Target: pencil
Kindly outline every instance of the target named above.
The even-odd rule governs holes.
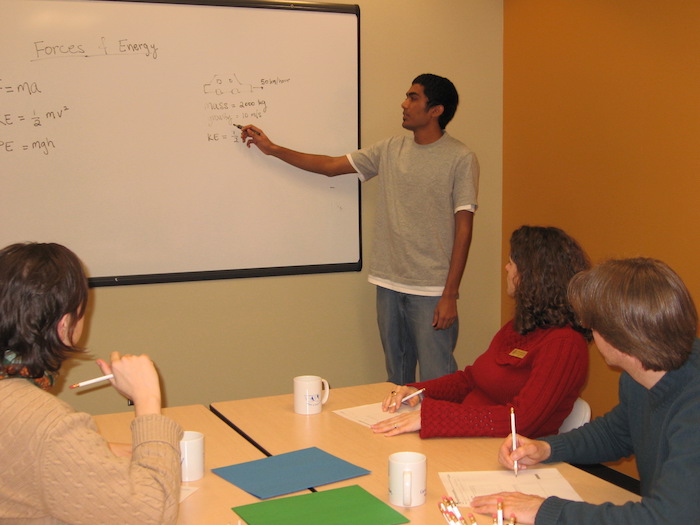
[[[81,382],[72,385],[68,388],[73,389],[81,387],[86,386],[100,382],[109,380],[113,378],[113,374],[109,374],[102,376]]]
[[[516,430],[514,409],[515,408],[511,407],[510,412],[511,423],[512,445],[514,451],[517,447]],[[514,471],[516,478],[518,474],[518,464],[516,459],[514,462]]]
[[[461,513],[455,501],[452,497],[444,496],[443,501],[449,511],[454,515],[457,520],[462,519]]]
[[[426,388],[423,388],[409,395],[402,399],[402,403],[422,393],[425,389]],[[390,407],[392,407],[396,406],[396,403],[395,402],[391,404]]]

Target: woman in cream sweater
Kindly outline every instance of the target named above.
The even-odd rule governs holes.
[[[88,414],[78,412],[48,392],[64,360],[80,349],[76,346],[82,332],[87,300],[87,281],[80,262],[72,252],[59,244],[13,244],[0,251],[0,436],[0,522],[36,524],[172,524],[177,520],[180,480],[180,441],[183,431],[175,422],[162,415],[159,378],[149,357],[112,354],[109,363],[98,359],[97,363],[104,374],[113,373],[112,385],[134,403],[136,416],[132,424],[132,449],[127,458],[116,454],[98,433],[95,423]]]

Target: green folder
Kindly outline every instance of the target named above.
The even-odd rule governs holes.
[[[388,505],[357,485],[260,502],[231,508],[249,525],[359,525],[395,525],[409,523],[408,519]]]

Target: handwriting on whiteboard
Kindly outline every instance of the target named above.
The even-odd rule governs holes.
[[[237,124],[246,124],[255,121],[260,122],[269,110],[268,95],[272,96],[275,91],[286,88],[293,80],[289,77],[283,77],[275,75],[264,76],[251,81],[241,78],[237,73],[231,74],[215,74],[202,85],[202,92],[205,98],[204,107],[207,112],[207,142],[240,142],[240,133],[231,129]]]
[[[275,100],[275,93],[285,89],[293,82],[293,78],[274,75],[258,76],[253,80],[243,79],[237,74],[214,74],[203,82],[201,94],[206,125],[204,139],[208,142],[240,142],[240,133],[233,130],[235,124],[255,121],[261,123],[270,106],[269,100]],[[0,101],[4,101],[5,111],[0,112],[0,155],[25,151],[48,155],[60,145],[60,141],[49,135],[38,138],[27,133],[31,129],[44,133],[50,133],[64,139],[61,129],[50,125],[59,121],[70,120],[72,106],[64,104],[44,105],[42,96],[52,88],[32,79],[16,79],[12,80],[0,78]],[[43,41],[33,41],[35,59],[66,57],[72,56],[95,57],[99,54],[91,54],[87,45],[80,43],[51,43]],[[154,44],[143,43],[138,44],[122,39],[110,44],[102,37],[97,48],[102,49],[104,57],[113,54],[141,54],[157,59],[158,47]],[[13,102],[21,99],[34,100],[31,107],[18,103],[13,106]],[[38,130],[43,126],[48,128],[42,131]]]
[[[104,37],[99,37],[92,45],[82,42],[73,42],[67,41],[55,42],[42,40],[33,42],[33,56],[32,61],[65,58],[88,58],[133,55],[141,55],[156,60],[158,56],[158,46],[152,42],[137,41],[129,38],[123,38],[111,41]]]

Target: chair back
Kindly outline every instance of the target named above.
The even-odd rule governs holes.
[[[559,429],[559,434],[561,434],[577,428],[590,421],[591,417],[591,409],[589,404],[581,398],[577,398],[571,412],[563,422]]]

